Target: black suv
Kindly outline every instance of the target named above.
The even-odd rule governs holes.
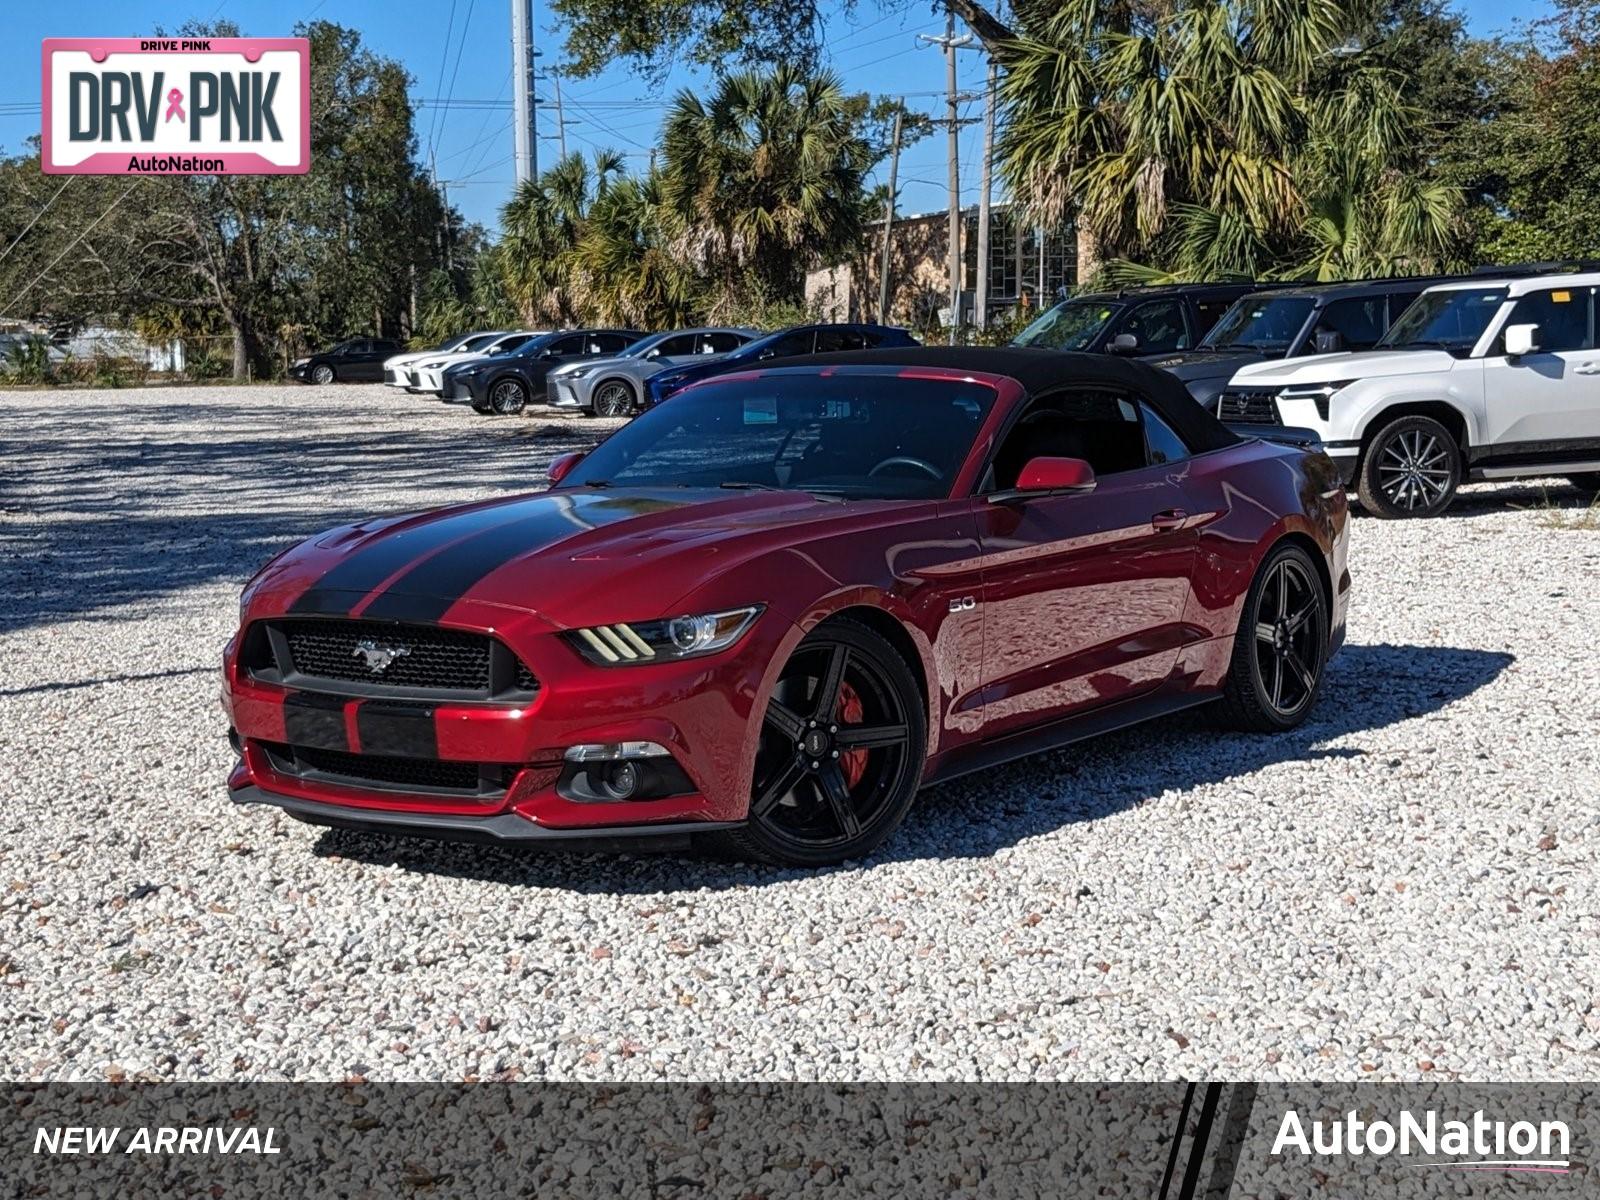
[[[1249,282],[1141,286],[1074,296],[1045,311],[1014,338],[1012,344],[1058,350],[1136,355],[1181,351],[1196,346],[1235,300],[1271,285]]]
[[[1374,348],[1396,318],[1423,290],[1449,277],[1408,277],[1280,288],[1246,295],[1225,312],[1195,349],[1147,357],[1143,361],[1177,375],[1197,402],[1210,409],[1238,368],[1264,360]]]

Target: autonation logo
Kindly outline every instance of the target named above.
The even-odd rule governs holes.
[[[1570,1130],[1563,1121],[1492,1120],[1480,1109],[1467,1120],[1443,1119],[1433,1110],[1419,1115],[1403,1109],[1396,1120],[1363,1120],[1355,1110],[1348,1111],[1342,1119],[1305,1121],[1297,1110],[1285,1111],[1272,1151],[1275,1156],[1297,1151],[1302,1157],[1369,1156],[1423,1156],[1434,1160],[1403,1165],[1469,1170],[1566,1174],[1570,1169]]]

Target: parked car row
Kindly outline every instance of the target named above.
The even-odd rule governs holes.
[[[1370,513],[1389,518],[1432,516],[1446,509],[1462,481],[1564,475],[1581,488],[1600,491],[1600,353],[1594,297],[1600,289],[1600,264],[1569,262],[1486,268],[1466,277],[1406,277],[1315,285],[1174,285],[1077,296],[1046,311],[1014,340],[1017,345],[1135,356],[1180,378],[1194,400],[1240,432],[1292,428],[1321,443]]]
[[[792,327],[769,334],[742,327],[700,327],[647,334],[628,329],[481,331],[460,334],[426,351],[406,352],[393,343],[359,338],[294,364],[294,378],[318,384],[379,379],[395,388],[469,406],[482,415],[515,415],[531,404],[543,403],[606,417],[627,417],[701,378],[748,364],[818,353],[918,345],[903,328],[858,323],[827,323]],[[383,360],[373,357],[376,345],[389,351]]]

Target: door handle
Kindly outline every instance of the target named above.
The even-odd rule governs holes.
[[[1179,509],[1168,509],[1154,514],[1151,519],[1151,525],[1156,532],[1167,532],[1181,529],[1185,524],[1188,518],[1186,511]]]
[[[1600,374],[1600,363],[1587,362],[1578,365],[1574,369],[1575,374],[1588,375],[1595,375]]]

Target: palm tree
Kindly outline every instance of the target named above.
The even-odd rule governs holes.
[[[592,206],[603,197],[624,166],[622,157],[617,151],[596,149],[591,163],[577,153],[569,154],[536,178],[522,183],[502,211],[503,238],[497,258],[502,270],[505,289],[519,306],[526,321],[571,322],[582,307],[570,284],[574,253]]]
[[[1317,271],[1342,271],[1379,262],[1436,262],[1450,242],[1456,201],[1437,185],[1407,186],[1419,176],[1417,114],[1405,104],[1399,77],[1352,54],[1358,18],[1346,0],[1039,0],[1018,5],[1018,28],[1003,25],[973,0],[952,0],[1005,70],[1001,93],[1007,117],[999,151],[1004,178],[1042,224],[1076,220],[1080,238],[1080,278],[1109,257],[1111,275],[1125,278],[1263,276],[1316,264]],[[1360,227],[1345,218],[1344,201],[1360,195]]]
[[[629,176],[611,184],[591,205],[573,253],[573,281],[591,301],[596,320],[650,329],[669,328],[693,322],[700,282],[690,266],[672,250],[671,217],[662,204],[659,172],[653,171],[643,177]]]
[[[809,73],[787,64],[766,72],[743,72],[723,77],[708,103],[685,89],[675,98],[663,130],[663,164],[659,186],[661,201],[673,220],[676,252],[719,281],[722,305],[752,300],[793,301],[800,299],[808,259],[842,257],[857,247],[862,233],[861,184],[871,164],[871,148],[857,133],[839,79],[830,72]]]

